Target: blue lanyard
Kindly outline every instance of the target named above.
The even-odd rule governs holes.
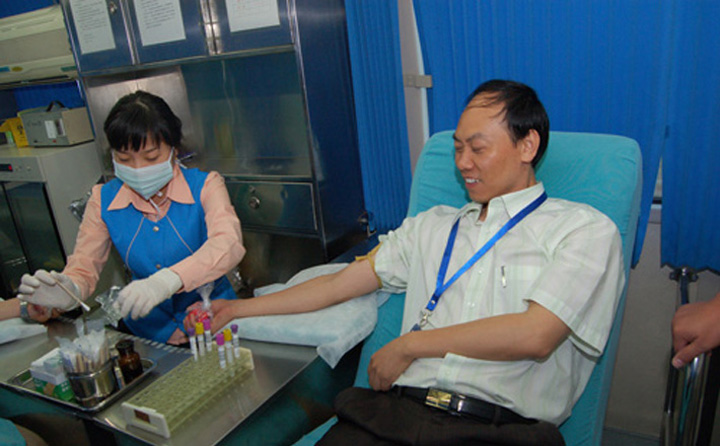
[[[451,230],[437,277],[436,288],[426,307],[422,312],[420,322],[413,326],[412,331],[420,330],[427,322],[429,317],[434,310],[442,295],[457,279],[469,269],[485,254],[493,247],[496,242],[518,223],[543,203],[548,198],[544,191],[541,195],[515,215],[496,233],[445,283],[445,278],[448,266],[451,256],[460,220],[456,220]]]

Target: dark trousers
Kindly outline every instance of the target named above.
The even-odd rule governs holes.
[[[350,388],[340,393],[335,400],[335,409],[339,420],[316,445],[349,445],[353,446],[374,445],[459,445],[514,445],[561,446],[565,444],[557,427],[550,423],[540,421],[529,424],[494,424],[463,416],[455,415],[388,392],[377,392],[370,389]]]

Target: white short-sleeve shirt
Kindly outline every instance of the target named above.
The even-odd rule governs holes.
[[[457,392],[502,405],[522,415],[559,424],[568,417],[574,404],[580,396],[605,345],[625,279],[623,268],[621,239],[614,222],[590,206],[549,197],[541,206],[527,216],[504,236],[444,293],[424,330],[448,326],[497,315],[524,312],[532,300],[557,315],[571,330],[570,336],[545,360],[491,361],[448,354],[443,358],[423,358],[415,360],[394,384],[403,386],[434,387]],[[478,221],[482,205],[471,202],[460,210],[446,206],[438,206],[404,221],[401,227],[381,238],[381,246],[375,257],[375,271],[387,291],[406,293],[402,333],[407,333],[419,318],[436,286],[437,275],[451,228],[456,219],[461,219],[446,276],[446,281],[514,215],[545,191],[541,183],[529,188],[493,199],[488,204],[488,213],[484,222]]]

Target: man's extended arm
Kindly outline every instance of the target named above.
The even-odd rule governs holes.
[[[448,353],[485,360],[503,360],[540,359],[549,355],[570,334],[570,329],[553,313],[536,303],[530,302],[528,309],[522,313],[500,315],[448,327],[424,331],[410,332],[392,341],[373,355],[368,368],[369,384],[376,390],[388,390],[399,376],[416,358],[443,357]]]
[[[321,309],[375,291],[378,287],[378,282],[369,260],[360,260],[352,263],[342,270],[336,273],[318,277],[282,291],[254,298],[229,301],[225,300],[216,300],[212,303],[215,316],[212,323],[212,331],[218,330],[235,318],[277,314],[289,314],[306,312]]]

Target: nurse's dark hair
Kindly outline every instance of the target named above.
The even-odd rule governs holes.
[[[477,87],[468,97],[466,101],[466,107],[479,95],[485,95],[485,100],[476,106],[485,107],[503,103],[504,119],[507,125],[512,141],[516,143],[528,135],[531,130],[536,130],[540,138],[540,142],[536,155],[532,161],[534,168],[545,153],[549,139],[549,120],[546,110],[533,89],[525,84],[508,80],[489,80]]]
[[[165,100],[160,97],[144,91],[138,90],[119,99],[108,114],[103,128],[111,148],[120,151],[139,151],[148,139],[155,143],[163,142],[181,151],[182,131],[182,122],[173,112]]]

